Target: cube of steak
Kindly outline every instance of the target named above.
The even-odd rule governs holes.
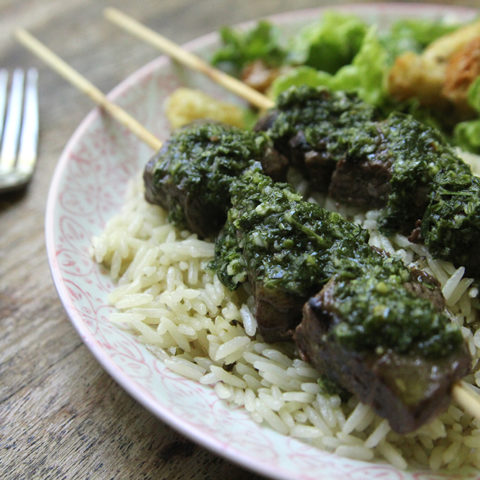
[[[335,311],[333,298],[334,280],[331,280],[319,293],[305,304],[302,321],[295,331],[294,338],[303,359],[356,396],[363,403],[370,405],[377,414],[387,419],[392,429],[399,433],[407,433],[415,430],[446,407],[450,401],[450,394],[453,384],[468,373],[470,366],[470,358],[464,346],[450,355],[440,359],[427,359],[416,354],[402,355],[387,349],[384,353],[358,352],[346,348],[328,334],[332,328],[342,320]]]
[[[322,141],[314,149],[307,141],[303,131],[299,131],[288,141],[288,147],[286,154],[290,161],[291,165],[299,169],[309,181],[313,189],[320,192],[326,192],[330,184],[331,178],[337,163],[337,158],[325,149]]]
[[[390,181],[392,177],[392,153],[389,148],[389,143],[381,122],[365,122],[363,129],[353,136],[349,143],[349,147],[344,157],[339,160],[333,173],[329,189],[329,195],[340,201],[352,204],[359,207],[368,208],[380,208],[386,204],[391,188]]]
[[[299,323],[301,319],[302,306],[305,302],[305,298],[282,292],[277,289],[269,289],[259,282],[254,286],[255,310],[255,316],[258,322],[258,328],[265,341],[272,342],[287,340],[291,340],[295,328]]]
[[[334,199],[360,207],[367,208],[379,208],[385,205],[391,190],[390,180],[392,175],[391,166],[386,164],[376,158],[368,159],[364,161],[352,161],[345,158],[338,162],[331,178],[331,182],[329,188],[329,194]]]
[[[186,228],[204,238],[212,238],[219,232],[225,221],[230,203],[230,188],[232,181],[254,162],[264,160],[273,161],[275,156],[272,145],[265,135],[217,123],[204,121],[193,123],[174,132],[170,138],[148,163],[144,171],[145,195],[147,201],[162,206],[168,210],[169,220],[181,228]]]
[[[219,231],[225,220],[225,215],[226,205],[223,203],[206,202],[204,196],[199,195],[197,191],[186,188],[185,184],[172,181],[171,176],[167,173],[160,179],[154,175],[159,161],[158,153],[147,163],[144,169],[143,176],[145,188],[145,199],[150,203],[161,206],[168,211],[170,220],[181,227],[185,227],[191,231],[198,234],[200,238],[208,238]]]

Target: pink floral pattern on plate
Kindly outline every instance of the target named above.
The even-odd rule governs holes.
[[[90,240],[120,208],[127,183],[145,164],[152,152],[121,127],[95,109],[87,116],[65,148],[51,184],[46,213],[46,244],[51,271],[60,298],[73,324],[83,340],[106,370],[135,398],[154,414],[197,442],[246,467],[273,478],[295,480],[317,480],[337,478],[356,480],[379,479],[383,480],[444,479],[449,478],[480,479],[478,471],[452,476],[422,472],[401,472],[389,465],[368,463],[344,458],[322,451],[258,425],[242,409],[230,407],[219,400],[211,389],[170,372],[159,359],[133,337],[109,322],[108,317],[112,310],[107,301],[107,294],[113,287],[111,281],[89,255]],[[168,137],[168,126],[163,114],[163,99],[176,88],[185,85],[200,89],[230,101],[238,101],[231,95],[198,74],[187,71],[163,57],[159,57],[127,79],[111,93],[110,97],[123,106],[162,139]],[[365,4],[341,8],[383,24],[401,16],[419,16],[438,17],[449,12],[468,19],[474,13],[466,9],[421,5],[383,4],[371,5]],[[319,9],[273,16],[274,21],[281,23],[288,32],[320,15]],[[217,34],[210,34],[186,46],[202,55],[208,55],[217,43]]]

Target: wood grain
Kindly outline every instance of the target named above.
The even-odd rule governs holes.
[[[35,59],[12,39],[12,32],[19,27],[27,28],[106,93],[129,74],[158,55],[153,49],[136,41],[103,19],[102,11],[105,6],[116,6],[177,42],[182,43],[221,26],[292,9],[292,3],[287,0],[238,1],[226,0],[127,1],[61,0],[0,0],[0,66],[7,68],[37,66],[40,74],[40,157],[34,179],[27,191],[0,196],[0,479],[227,479],[260,478],[192,443],[171,429],[130,398],[102,369],[83,344],[68,320],[51,281],[44,245],[44,213],[49,184],[57,161],[65,144],[92,106],[91,102]],[[295,8],[319,6],[322,0],[296,0]],[[477,6],[477,0],[456,3],[467,6]]]

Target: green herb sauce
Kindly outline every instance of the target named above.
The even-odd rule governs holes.
[[[462,344],[463,340],[458,328],[442,313],[435,311],[429,300],[415,296],[404,288],[404,284],[410,280],[410,273],[400,261],[393,258],[384,258],[380,259],[370,256],[366,262],[360,275],[353,279],[340,273],[335,276],[335,293],[336,309],[343,321],[334,327],[334,334],[342,345],[357,351],[376,351],[379,355],[389,349],[402,354],[420,354],[426,357],[439,358],[450,354]]]
[[[394,113],[383,119],[380,111],[360,100],[355,94],[340,92],[330,92],[322,88],[303,87],[289,89],[278,98],[277,115],[268,131],[277,149],[288,154],[289,142],[297,132],[302,131],[309,145],[304,148],[317,150],[327,159],[335,163],[343,159],[353,163],[374,160],[390,171],[389,189],[380,221],[380,227],[386,235],[400,232],[408,234],[416,227],[417,220],[421,220],[421,233],[423,240],[434,256],[451,261],[457,265],[465,265],[470,275],[480,277],[480,262],[476,250],[480,237],[480,180],[472,175],[470,167],[458,157],[439,131],[414,119],[411,115]]]
[[[342,321],[336,325],[331,333],[340,343],[353,350],[382,352],[389,349],[402,353],[413,352],[420,353],[427,357],[440,357],[448,355],[462,344],[462,337],[457,327],[443,314],[435,311],[430,301],[414,296],[403,285],[411,279],[410,272],[401,261],[392,257],[386,257],[368,245],[368,232],[338,215],[304,200],[286,184],[276,183],[262,173],[257,164],[246,171],[232,185],[232,207],[229,211],[227,222],[216,243],[214,266],[222,282],[231,289],[248,280],[254,283],[260,282],[265,288],[305,299],[318,292],[331,277],[335,278],[335,309]]]
[[[255,160],[260,160],[264,154],[269,142],[265,135],[213,123],[200,123],[191,125],[175,132],[169,140],[153,159],[154,164],[151,183],[146,188],[169,212],[169,220],[178,226],[198,232],[198,228],[202,236],[213,236],[219,231],[225,220],[227,211],[230,205],[230,196],[229,189],[232,179],[236,177]],[[193,222],[197,228],[192,228]]]
[[[306,141],[314,148],[325,151],[335,162],[344,157],[346,151],[353,142],[353,137],[361,132],[366,122],[372,121],[379,115],[374,107],[360,100],[356,94],[341,92],[331,92],[322,88],[317,89],[304,86],[291,88],[278,97],[276,108],[278,115],[273,125],[268,131],[269,136],[279,150],[285,150],[287,141],[300,131],[304,133]]]

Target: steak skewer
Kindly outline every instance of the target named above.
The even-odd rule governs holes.
[[[153,136],[153,135],[132,119],[119,107],[110,102],[104,95],[82,76],[76,72],[52,52],[25,31],[21,30],[17,32],[17,38],[20,42],[48,64],[53,69],[59,73],[75,86],[91,97],[97,103],[102,106],[115,118],[128,127],[130,124],[133,125],[132,130],[151,146],[156,149],[160,148],[161,142]],[[464,387],[457,383],[453,386],[452,391],[459,403],[467,410],[473,414],[480,416],[478,403]],[[310,237],[312,236],[319,245],[325,247],[325,240],[320,236],[311,230],[308,225],[303,225],[297,221],[292,222],[305,234]],[[238,266],[233,268],[238,271],[240,277],[237,278],[240,282],[242,274],[242,264],[238,248],[233,253],[232,260],[236,260]],[[331,237],[338,240],[342,235],[335,234],[331,231]],[[295,194],[292,192],[286,193],[287,197],[293,198]],[[457,371],[459,377],[461,374],[461,367]],[[264,180],[269,178],[260,174]],[[339,217],[344,223],[344,220]]]
[[[480,278],[480,258],[475,252],[480,236],[480,180],[472,175],[468,167],[452,153],[437,133],[413,120],[395,117],[382,122],[372,107],[350,98],[351,106],[345,105],[336,113],[329,106],[326,112],[319,109],[312,115],[308,102],[298,111],[297,126],[292,122],[289,136],[279,135],[277,145],[282,155],[276,156],[281,162],[269,164],[265,171],[276,180],[284,179],[288,162],[301,168],[317,190],[327,191],[336,199],[367,208],[386,208],[382,225],[385,233],[403,232],[416,242],[422,239],[435,257],[451,261],[458,266],[464,265],[469,275]],[[105,17],[135,36],[161,50],[188,67],[198,71],[262,110],[273,109],[259,123],[258,128],[271,132],[278,115],[279,98],[277,104],[247,85],[215,68],[134,19],[116,9],[105,9]],[[301,127],[308,124],[317,126],[320,132],[308,134]],[[399,146],[404,138],[409,144],[405,149],[390,148],[392,141]],[[462,175],[462,180],[454,179],[449,172]],[[355,126],[363,125],[349,132],[348,125]],[[417,163],[414,156],[419,153],[421,158]],[[398,132],[397,139],[391,138],[393,133]],[[446,161],[437,163],[441,155]],[[435,178],[438,171],[445,174]],[[279,129],[285,128],[282,121]],[[406,157],[413,161],[405,162]]]
[[[145,169],[146,197],[151,200],[159,195],[165,208],[173,205],[173,221],[185,227],[176,210],[184,208],[185,216],[194,218],[196,223],[210,222],[216,205],[224,207],[215,220],[215,228],[210,233],[217,233],[228,209],[227,221],[216,242],[214,267],[222,283],[232,289],[245,282],[249,283],[255,301],[255,316],[264,339],[269,342],[294,339],[303,358],[387,418],[397,432],[406,433],[414,430],[448,405],[453,385],[470,371],[470,358],[457,329],[442,312],[444,304],[436,282],[421,271],[411,270],[368,245],[368,232],[339,216],[303,199],[286,184],[276,183],[263,173],[260,163],[272,147],[261,135],[257,144],[261,149],[247,148],[253,139],[237,128],[205,123],[185,127],[171,136],[160,155],[155,156]],[[197,206],[206,201],[213,203],[210,208],[192,209],[188,198],[194,198]],[[341,294],[343,308],[335,312],[332,306]],[[240,152],[234,140],[235,134],[245,147]],[[212,196],[217,185],[230,186]],[[344,291],[334,291],[333,286],[342,284],[343,278]],[[194,181],[189,187],[185,175]],[[369,291],[358,288],[370,284]]]
[[[480,239],[480,179],[472,174],[470,167],[457,156],[438,131],[415,120],[411,116],[395,113],[385,118],[371,106],[359,100],[357,95],[299,86],[280,95],[277,105],[257,126],[257,130],[265,131],[272,140],[279,154],[276,158],[287,157],[290,164],[302,170],[314,189],[328,193],[334,199],[366,208],[383,208],[379,227],[387,234],[402,232],[415,241],[422,239],[434,257],[451,261],[457,266],[464,265],[468,275],[480,279],[480,259],[475,249]]]
[[[448,405],[452,386],[469,372],[471,360],[457,327],[440,311],[444,307],[436,281],[417,270],[410,270],[400,262],[369,246],[367,232],[337,215],[303,200],[285,184],[275,183],[257,169],[250,169],[234,182],[232,189],[232,207],[229,211],[227,223],[216,244],[216,269],[221,281],[231,288],[242,281],[248,281],[255,300],[255,313],[260,331],[267,341],[286,340],[293,336],[302,357],[328,377],[369,405],[380,415],[387,418],[392,428],[399,433],[407,433],[416,429]],[[301,306],[305,303],[300,325]]]
[[[186,127],[171,137],[163,154],[147,165],[145,174],[148,199],[154,185],[166,205],[179,194],[171,188],[178,180],[178,188],[186,199],[190,196],[185,179],[177,174],[185,163],[191,178],[196,179],[203,163],[211,178],[221,185],[232,184],[223,194],[221,205],[230,205],[227,221],[216,242],[214,267],[222,282],[232,290],[245,281],[249,283],[255,302],[255,313],[260,332],[266,341],[290,340],[293,335],[303,357],[389,420],[393,428],[402,433],[414,430],[449,403],[451,386],[470,371],[470,359],[459,332],[439,310],[444,306],[434,281],[418,271],[410,271],[397,261],[368,246],[368,233],[340,216],[304,200],[286,184],[276,183],[263,173],[260,165],[252,155],[253,149],[244,150],[241,163],[231,135],[238,135],[242,142],[246,139],[236,128],[204,124]],[[350,302],[351,310],[336,312],[330,324],[317,319],[312,312],[315,299],[325,297],[324,292],[329,292],[330,303],[343,294],[343,308]],[[198,202],[212,196],[207,176],[191,187]],[[195,211],[195,218],[211,219],[211,208]],[[205,154],[201,159],[195,157],[200,137]],[[221,161],[211,162],[212,145],[215,153],[222,152]],[[236,169],[235,175],[227,166],[229,154]],[[345,285],[342,291],[333,292],[332,285]],[[219,151],[218,141],[224,137],[226,146]],[[363,285],[371,285],[367,291],[358,288]],[[374,394],[366,387],[375,384]],[[354,283],[357,291],[347,292]],[[302,322],[302,306],[307,301]],[[159,176],[151,175],[151,171],[162,172]],[[398,379],[393,373],[398,366]],[[407,382],[408,375],[416,381]],[[403,387],[394,389],[399,381]]]

